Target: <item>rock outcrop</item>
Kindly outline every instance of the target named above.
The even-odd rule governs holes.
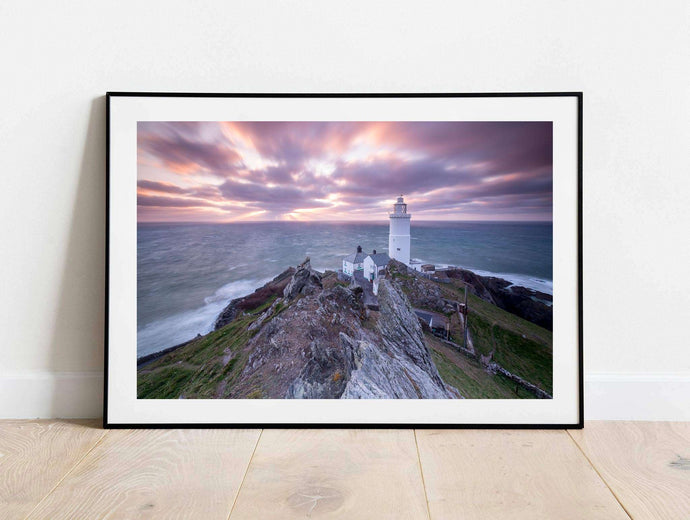
[[[321,280],[321,274],[311,268],[310,260],[308,257],[303,263],[299,265],[296,271],[289,282],[284,289],[283,294],[286,299],[293,299],[299,295],[310,295],[323,288]]]
[[[442,380],[431,358],[430,352],[425,344],[422,329],[404,294],[386,279],[380,281],[378,298],[381,310],[378,321],[379,343],[374,343],[364,340],[356,341],[341,333],[341,342],[352,354],[353,364],[348,382],[341,398],[430,398],[434,399],[459,397],[457,390],[447,386]]]
[[[312,269],[307,258],[295,271],[283,289],[282,298],[277,300],[250,325],[257,332],[246,345],[247,362],[228,397],[245,397],[256,393],[258,389],[263,397],[276,398],[455,398],[460,394],[443,382],[432,360],[417,318],[404,294],[385,279],[379,287],[380,312],[367,313],[363,307],[361,291],[352,290],[339,283],[325,289],[322,275]]]
[[[516,286],[501,278],[480,276],[470,271],[462,269],[453,269],[436,273],[437,278],[441,279],[448,278],[461,280],[466,283],[471,293],[489,303],[549,330],[553,328],[552,296],[548,294],[524,287]],[[442,298],[440,289],[437,284],[428,280],[403,264],[394,261],[398,271],[406,276],[397,278],[396,282],[405,288],[413,306],[433,310],[440,313],[452,312],[453,308],[449,301]]]
[[[291,280],[295,272],[295,268],[290,267],[277,276],[269,282],[249,295],[231,300],[218,316],[214,324],[214,330],[218,330],[231,322],[245,311],[249,311],[259,306],[269,299],[274,296],[282,296],[284,289]]]

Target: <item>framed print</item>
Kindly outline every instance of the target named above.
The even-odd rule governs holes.
[[[462,94],[180,94],[116,92],[107,94],[108,173],[106,310],[105,427],[408,427],[575,428],[583,425],[581,259],[582,93]]]

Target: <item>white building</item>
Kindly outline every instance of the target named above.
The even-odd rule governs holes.
[[[366,256],[363,263],[363,273],[366,279],[372,282],[372,290],[374,295],[378,295],[379,282],[381,278],[385,277],[386,268],[390,260],[389,254],[383,253],[377,253],[375,249],[371,254]]]
[[[407,204],[404,203],[402,194],[393,206],[393,210],[389,215],[390,226],[389,229],[389,256],[409,266],[411,257],[410,254],[410,224],[411,214],[407,213]]]
[[[374,281],[385,274],[385,270],[390,260],[389,255],[385,253],[378,253],[374,249],[372,254],[366,256],[363,262],[363,273],[366,279],[373,282]]]
[[[363,271],[363,263],[366,255],[362,251],[361,246],[357,246],[356,252],[348,256],[343,259],[343,265],[342,269],[344,274],[351,276],[354,276],[355,271]]]

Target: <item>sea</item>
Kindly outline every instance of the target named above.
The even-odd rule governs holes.
[[[138,223],[137,294],[137,345],[138,357],[157,352],[211,331],[216,317],[231,299],[249,294],[290,266],[295,266],[310,256],[312,267],[319,271],[341,269],[342,258],[355,251],[360,244],[365,252],[388,252],[388,223],[290,222],[256,222],[223,224],[159,223]],[[552,294],[552,222],[445,222],[413,221],[411,227],[411,254],[414,260],[444,266],[451,265],[466,268],[480,275],[501,277],[514,284]]]

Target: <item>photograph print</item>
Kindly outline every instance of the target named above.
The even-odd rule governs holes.
[[[552,121],[145,121],[136,122],[136,399],[141,400],[552,400],[554,393],[554,227],[554,126]]]

